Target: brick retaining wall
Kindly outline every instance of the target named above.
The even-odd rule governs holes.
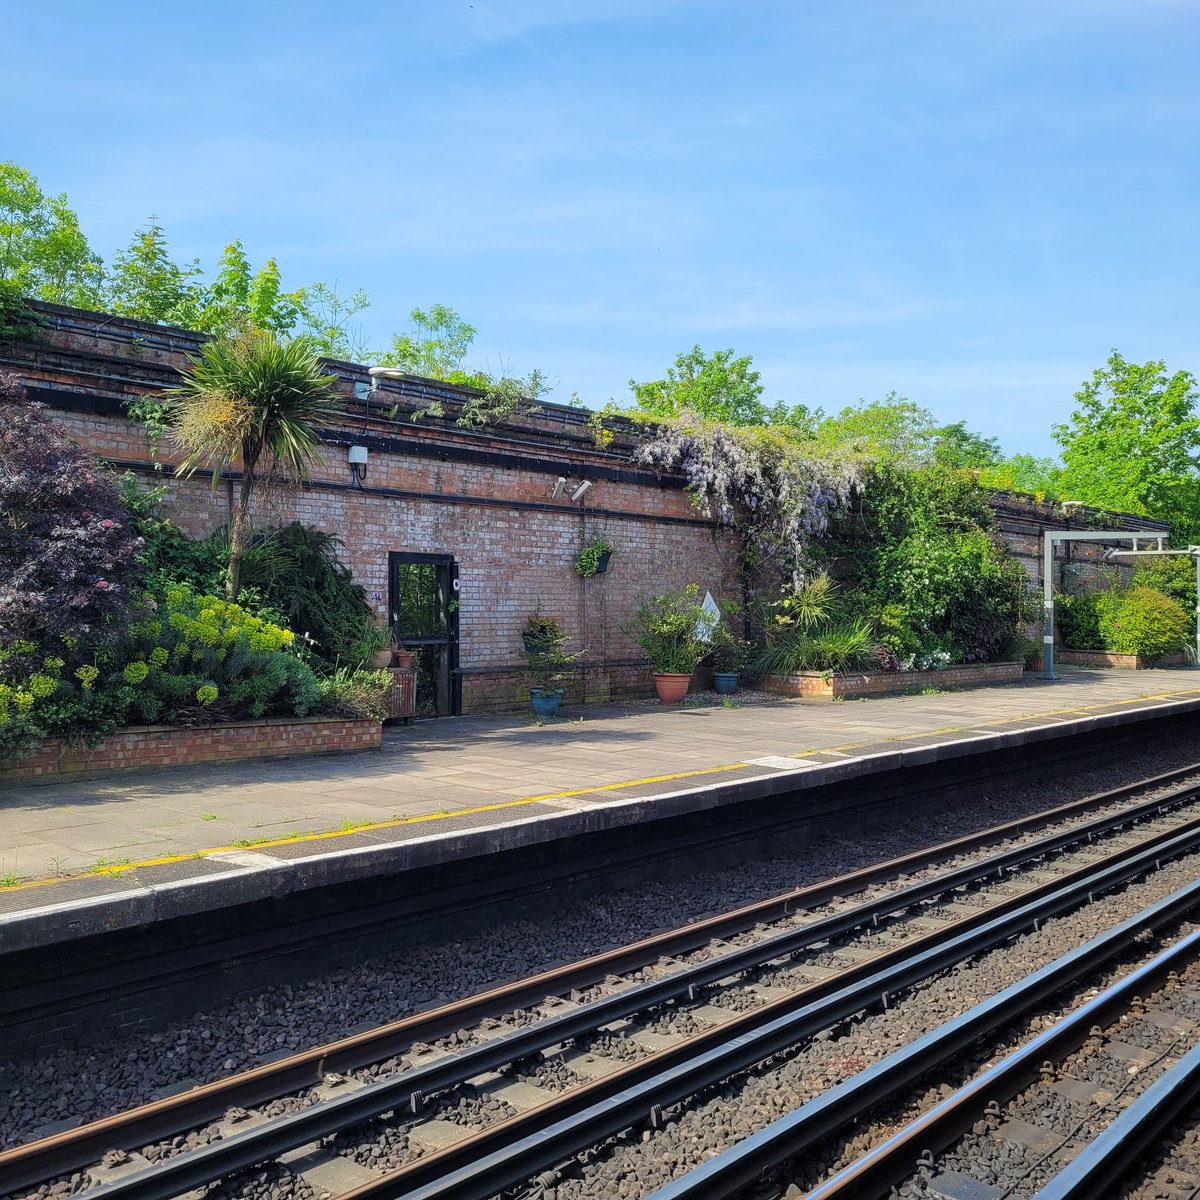
[[[0,782],[52,783],[65,779],[94,778],[135,769],[213,762],[228,762],[258,758],[289,757],[380,748],[382,728],[378,722],[326,717],[267,719],[189,728],[165,726],[140,726],[118,731],[93,748],[67,745],[56,739],[44,743],[37,754],[0,769]]]
[[[1144,669],[1185,665],[1189,660],[1187,654],[1181,651],[1172,652],[1157,658],[1101,651],[1085,651],[1062,649],[1056,647],[1054,657],[1057,664],[1093,667],[1131,669]]]
[[[863,696],[900,693],[930,687],[958,688],[987,686],[1021,681],[1024,667],[1020,661],[999,663],[960,665],[938,670],[915,672],[884,672],[873,674],[831,674],[819,672],[803,672],[786,676],[769,674],[755,685],[763,691],[820,699],[853,698]]]

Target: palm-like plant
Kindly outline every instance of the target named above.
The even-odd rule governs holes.
[[[240,459],[241,481],[237,506],[230,528],[226,591],[229,601],[237,598],[243,557],[251,537],[250,502],[259,481],[279,476],[298,482],[307,478],[310,462],[320,459],[320,427],[338,416],[342,409],[333,378],[322,371],[318,360],[303,340],[284,340],[266,331],[254,329],[212,339],[183,374],[183,383],[167,395],[173,440],[185,455],[176,475],[190,476],[201,466],[212,467],[214,489],[222,473]]]

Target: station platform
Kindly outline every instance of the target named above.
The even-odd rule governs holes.
[[[748,800],[888,771],[1170,716],[1200,714],[1200,670],[1181,669],[1136,671],[1062,669],[1060,678],[960,691],[841,702],[782,700],[731,707],[618,705],[564,710],[564,719],[540,725],[520,714],[448,718],[385,730],[382,750],[348,755],[163,769],[120,778],[0,788],[0,953],[64,941],[370,876],[379,876]]]

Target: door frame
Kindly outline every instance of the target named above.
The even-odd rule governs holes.
[[[458,566],[453,555],[402,551],[388,551],[388,628],[394,632],[398,614],[396,588],[397,566],[413,564],[435,565],[445,571],[445,607],[442,613],[446,632],[444,637],[397,639],[402,646],[445,645],[444,660],[447,675],[446,682],[449,711],[438,716],[457,715],[461,714],[461,677],[459,655],[459,606],[450,602],[458,600],[459,580]]]

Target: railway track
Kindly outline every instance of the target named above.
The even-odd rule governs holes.
[[[875,1104],[949,1062],[977,1040],[1038,1003],[1053,990],[1081,979],[1127,941],[1174,919],[1200,901],[1200,884],[1194,883],[882,1060],[688,1175],[653,1193],[651,1200],[714,1200],[741,1195],[756,1182],[762,1195],[804,1195],[806,1200],[863,1200],[887,1196],[991,1200],[1033,1196],[1040,1200],[1097,1200],[1200,1091],[1200,1052],[1194,1044],[1200,1020],[1200,930],[1194,930],[997,1062],[815,1188],[797,1189],[787,1183],[787,1162],[829,1134],[862,1117]],[[762,1190],[763,1179],[773,1178],[776,1186]],[[932,1151],[956,1148],[937,1158]]]
[[[906,987],[1200,846],[1197,784],[1174,785],[1184,771],[1139,784],[1166,789],[1149,800],[1129,802],[1135,788],[1120,789],[680,929],[125,1114],[0,1154],[0,1195],[14,1193],[87,1167],[96,1197],[171,1197],[267,1162],[290,1158],[319,1181],[322,1162],[339,1164],[337,1190],[355,1196],[486,1196],[516,1186],[648,1118],[653,1125],[664,1108],[893,997]],[[399,1124],[401,1166],[385,1173],[363,1166],[360,1183],[346,1188],[358,1132],[366,1138]],[[933,875],[932,867],[1065,821],[1072,826]],[[299,1098],[280,1116],[232,1113],[299,1090]],[[454,1117],[480,1116],[488,1107],[494,1123],[466,1136]],[[181,1132],[206,1127],[209,1143],[180,1154]],[[869,888],[881,894],[854,904],[846,898]],[[613,989],[617,971],[630,975]]]

